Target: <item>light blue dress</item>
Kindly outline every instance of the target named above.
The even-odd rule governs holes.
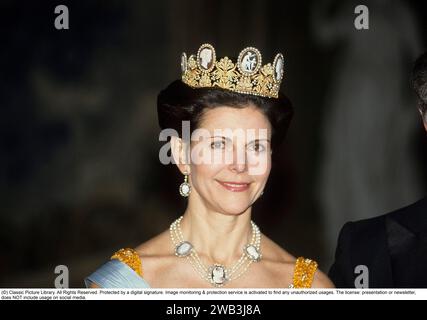
[[[84,279],[86,287],[89,287],[92,282],[102,288],[150,288],[150,285],[130,267],[126,264],[116,259],[112,259],[103,265],[90,275]]]

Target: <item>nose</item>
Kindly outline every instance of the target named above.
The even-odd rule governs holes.
[[[247,163],[246,154],[245,150],[241,150],[240,154],[237,148],[233,148],[233,160],[231,164],[229,165],[229,169],[234,172],[239,173],[245,172],[247,169]]]

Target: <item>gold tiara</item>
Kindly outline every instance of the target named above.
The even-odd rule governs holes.
[[[187,58],[185,51],[181,56],[182,81],[191,87],[196,88],[217,87],[245,94],[249,94],[273,98],[278,98],[279,91],[284,72],[284,56],[279,52],[274,59],[273,64],[269,63],[262,67],[262,56],[258,49],[252,47],[248,47],[242,50],[239,55],[237,60],[237,64],[233,63],[227,56],[217,61],[215,49],[212,45],[206,43],[201,45],[196,55],[191,55]]]

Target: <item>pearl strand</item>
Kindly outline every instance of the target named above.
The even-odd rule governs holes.
[[[184,242],[191,246],[189,253],[185,256],[189,262],[201,278],[216,286],[222,286],[227,281],[236,280],[246,272],[251,264],[255,261],[259,261],[261,258],[260,250],[261,234],[259,229],[253,221],[251,221],[252,231],[252,235],[250,243],[246,246],[253,246],[256,250],[258,255],[256,259],[247,252],[245,247],[243,250],[242,256],[240,258],[231,268],[227,268],[221,265],[214,264],[213,266],[207,267],[202,261],[197,252],[189,242],[184,240],[180,224],[183,217],[182,215],[170,225],[170,236],[176,252],[177,248]],[[218,284],[213,281],[213,276],[210,271],[216,266],[220,266],[225,272],[225,278],[224,282]]]

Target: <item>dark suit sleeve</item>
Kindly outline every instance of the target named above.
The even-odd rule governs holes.
[[[339,234],[337,246],[335,256],[335,260],[329,271],[328,275],[333,282],[337,288],[354,288],[354,271],[351,267],[351,259],[350,255],[351,251],[351,244],[353,224],[352,222],[347,222],[342,228]]]

